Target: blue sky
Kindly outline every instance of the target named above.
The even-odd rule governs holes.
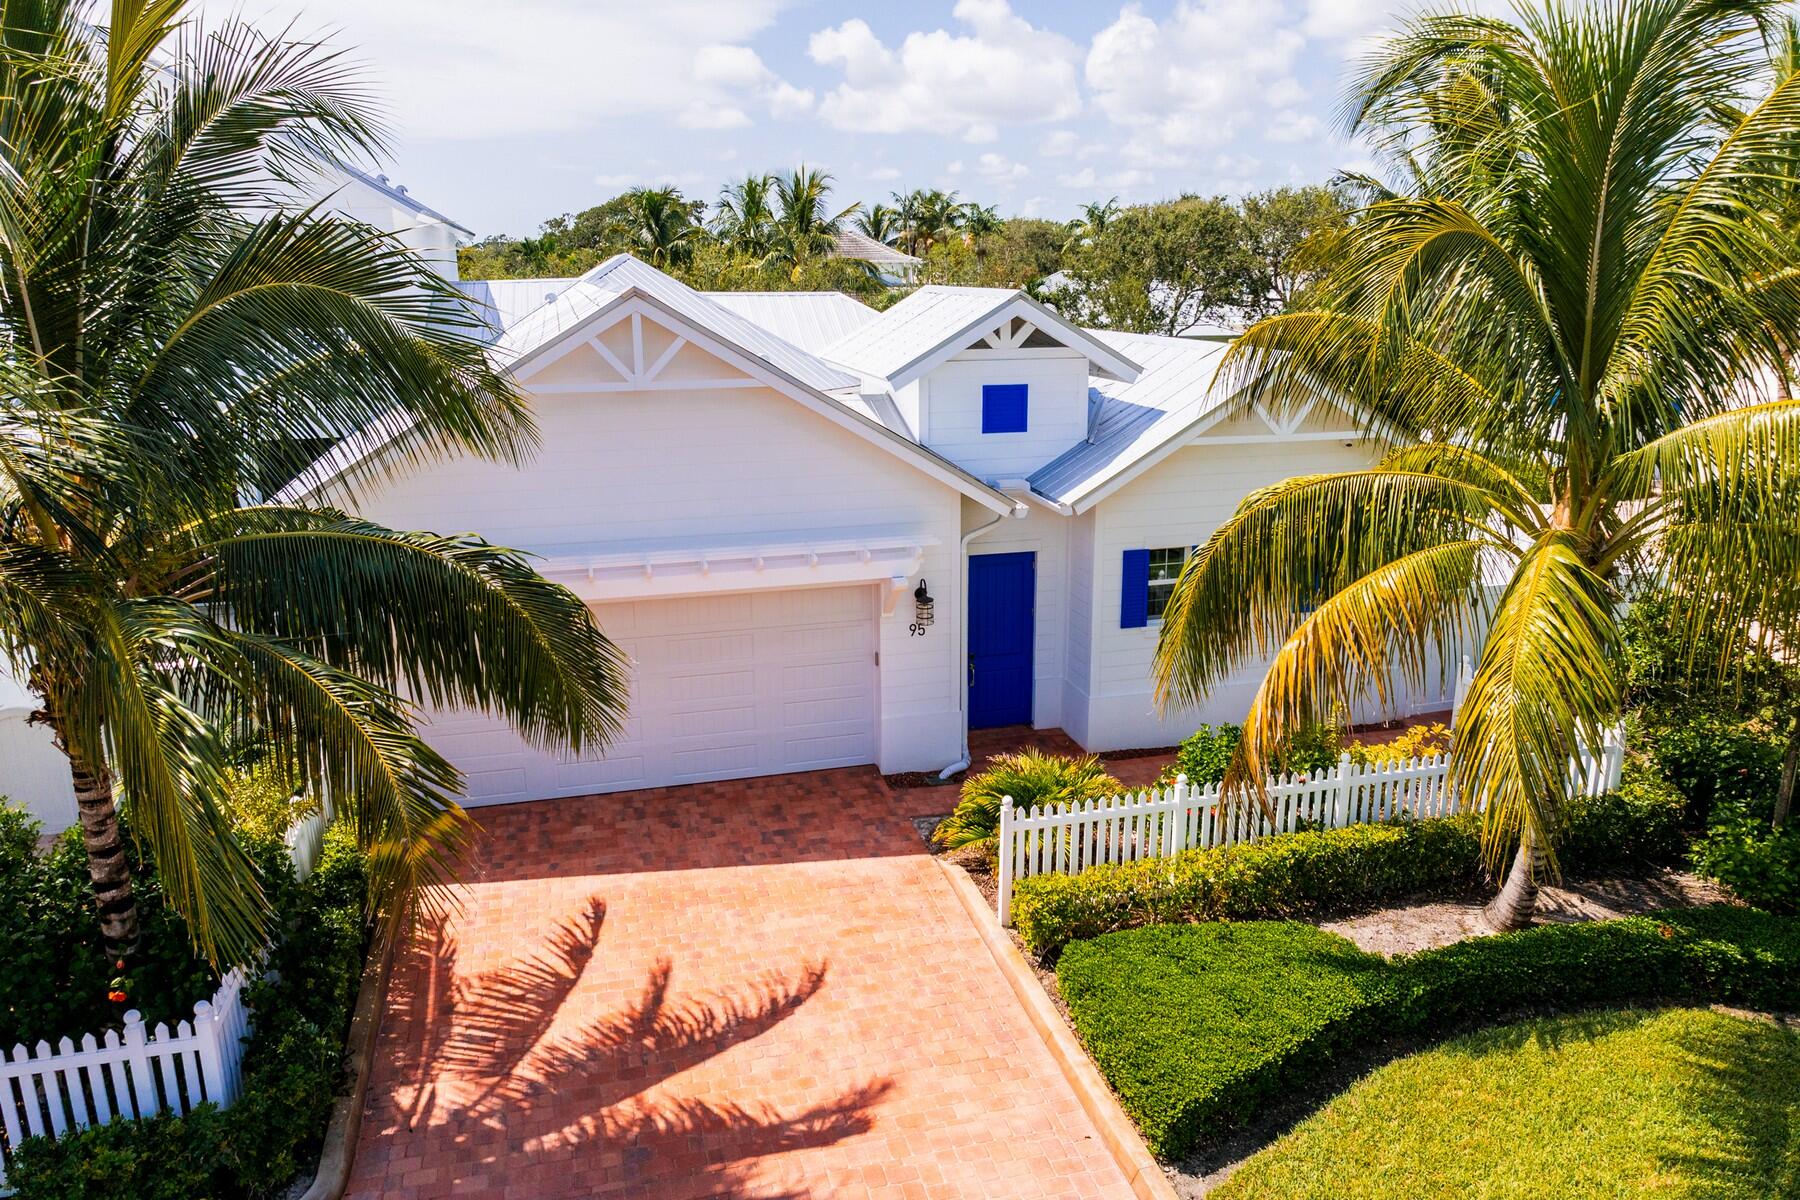
[[[581,209],[633,184],[668,182],[707,200],[730,178],[805,162],[832,172],[842,201],[884,199],[897,188],[941,186],[1014,214],[1066,217],[1083,201],[1117,195],[1129,202],[1193,192],[1230,194],[1280,183],[1323,181],[1335,167],[1367,165],[1364,151],[1338,137],[1336,115],[1344,79],[1363,38],[1390,25],[1401,0],[1156,0],[1128,4],[968,0],[872,5],[812,0],[256,0],[206,3],[206,15],[236,11],[356,50],[390,109],[396,135],[390,173],[418,196],[481,233],[530,233],[546,215]]]

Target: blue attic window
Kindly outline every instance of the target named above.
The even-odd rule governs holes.
[[[983,434],[1025,432],[1028,426],[1028,384],[989,384],[982,387],[982,430]]]

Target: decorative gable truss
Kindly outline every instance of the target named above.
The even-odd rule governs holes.
[[[518,376],[534,391],[547,394],[568,393],[676,390],[701,390],[765,387],[769,385],[659,321],[646,318],[644,311],[631,311],[613,323],[569,344],[563,353],[535,362]]]
[[[1211,422],[1205,422],[1192,432],[1192,444],[1245,444],[1308,441],[1341,441],[1362,439],[1367,435],[1355,416],[1329,401],[1313,396],[1287,411],[1275,412],[1258,400],[1234,416],[1226,416],[1228,410],[1221,410]]]
[[[968,349],[975,353],[984,349],[1000,351],[1050,349],[1079,353],[1052,335],[1039,329],[1036,323],[1022,316],[1014,316],[1002,322]]]

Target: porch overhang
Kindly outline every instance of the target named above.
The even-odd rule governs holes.
[[[937,537],[899,535],[783,543],[738,543],[702,547],[595,553],[559,553],[545,558],[539,569],[546,578],[562,584],[590,603],[773,589],[793,589],[879,583],[892,590],[920,569],[926,548],[939,544]]]

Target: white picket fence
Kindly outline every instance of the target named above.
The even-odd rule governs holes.
[[[183,1115],[205,1101],[228,1107],[240,1094],[242,1044],[250,1029],[250,1014],[245,1001],[246,972],[239,967],[226,975],[212,998],[195,1004],[193,1020],[180,1020],[172,1031],[164,1022],[147,1031],[137,1010],[125,1013],[123,1030],[107,1030],[101,1038],[85,1034],[78,1045],[66,1036],[54,1047],[40,1040],[34,1050],[15,1044],[9,1057],[0,1057],[0,1194],[7,1194],[6,1162],[24,1137],[59,1136],[118,1118],[148,1117],[165,1111]]]
[[[324,798],[314,812],[293,823],[288,829],[284,837],[296,878],[302,880],[308,878],[316,865],[323,848],[324,835],[333,815],[329,798]]]
[[[997,915],[1010,926],[1013,888],[1018,879],[1049,873],[1077,873],[1090,867],[1172,855],[1185,851],[1247,842],[1301,828],[1334,828],[1401,817],[1448,816],[1458,808],[1449,783],[1450,757],[1439,755],[1380,765],[1359,766],[1345,753],[1334,768],[1312,776],[1281,776],[1270,780],[1266,792],[1268,809],[1248,798],[1221,805],[1218,786],[1193,789],[1182,775],[1171,788],[1023,811],[1005,797],[1000,809]],[[1608,732],[1599,751],[1583,753],[1571,766],[1571,781],[1580,795],[1596,796],[1619,786],[1625,749],[1621,731]]]
[[[6,1165],[22,1138],[47,1135],[57,1137],[116,1119],[147,1117],[166,1111],[183,1116],[205,1101],[228,1108],[240,1095],[242,1052],[251,1030],[251,1015],[244,996],[248,976],[241,966],[226,974],[212,998],[195,1003],[193,1019],[147,1029],[137,1009],[125,1013],[123,1030],[108,1030],[97,1039],[91,1032],[77,1041],[65,1036],[55,1046],[40,1040],[34,1049],[15,1044],[9,1056],[0,1052],[0,1196],[10,1195]],[[317,863],[331,812],[327,802],[314,813],[292,824],[284,837],[296,877],[305,880]]]

